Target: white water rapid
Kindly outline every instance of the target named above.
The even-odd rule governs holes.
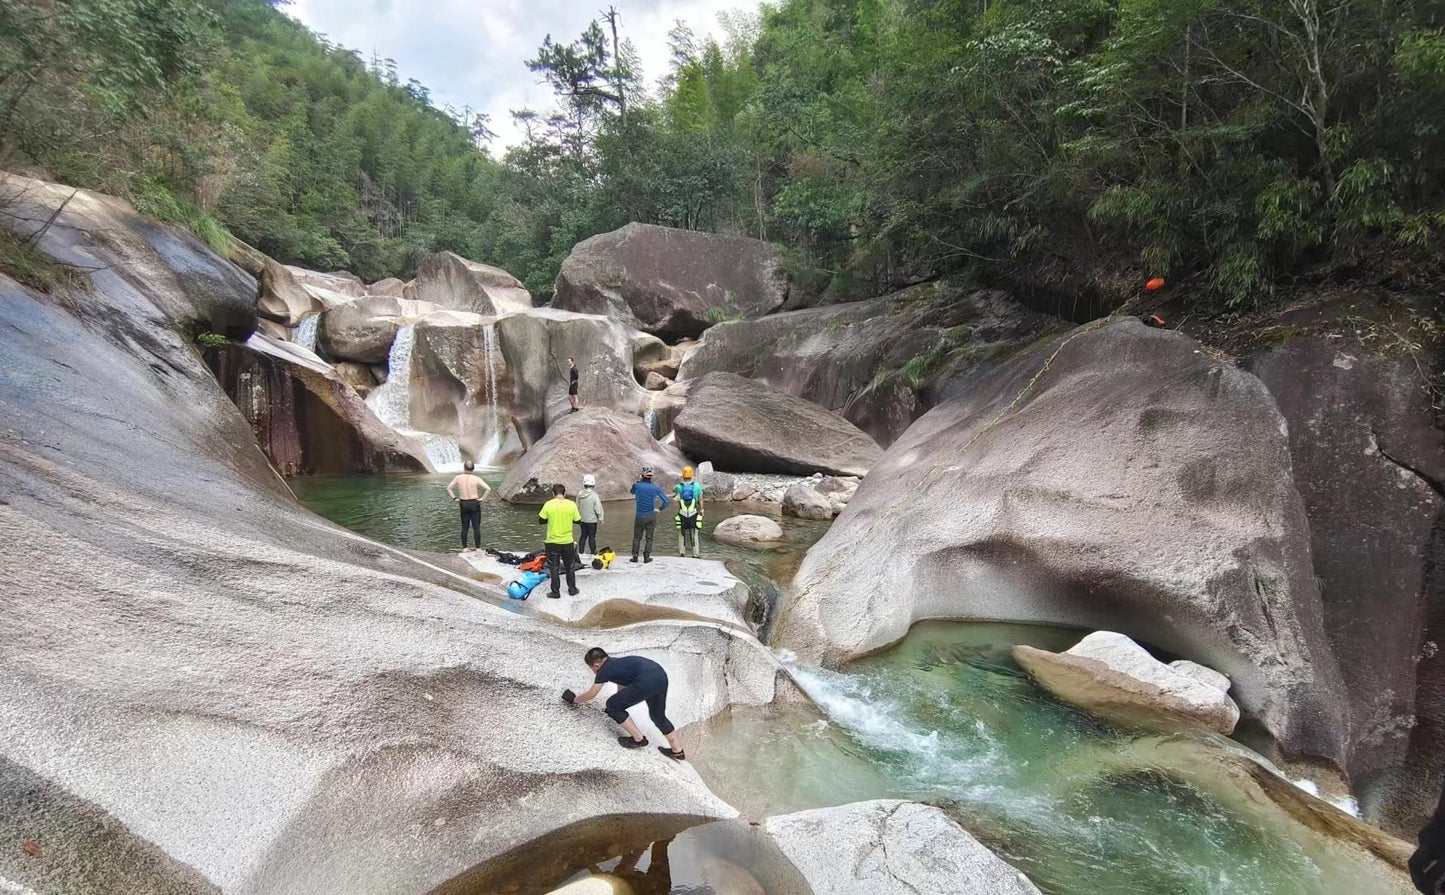
[[[414,430],[410,424],[410,361],[416,338],[415,326],[407,325],[398,330],[388,355],[388,378],[366,398],[366,403],[380,420],[402,435],[417,439],[423,443],[429,460],[438,472],[461,472],[463,462],[456,440],[446,436]]]
[[[319,313],[313,315],[302,320],[295,330],[293,340],[295,344],[314,353],[316,349],[317,335],[320,317]]]

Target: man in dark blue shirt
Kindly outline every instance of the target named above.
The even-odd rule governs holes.
[[[677,760],[686,760],[679,736],[665,714],[668,679],[665,670],[655,661],[639,656],[610,657],[600,646],[587,650],[584,661],[595,674],[594,685],[579,696],[568,690],[563,691],[563,700],[576,705],[584,704],[596,697],[606,683],[615,683],[620,687],[605,703],[606,714],[621,726],[627,735],[618,737],[619,743],[626,748],[640,748],[648,745],[648,740],[628,715],[627,708],[645,702],[652,723],[667,739],[670,747],[657,747],[664,755]]]
[[[636,516],[634,522],[634,532],[630,562],[638,562],[639,546],[643,547],[643,561],[648,563],[652,561],[652,553],[656,522],[656,513],[667,507],[670,501],[666,494],[653,481],[653,470],[651,466],[643,468],[641,479],[633,484],[630,489],[635,498],[636,506]]]

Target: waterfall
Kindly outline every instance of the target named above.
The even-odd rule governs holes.
[[[295,329],[292,341],[299,346],[315,353],[320,314],[315,314],[302,320]]]
[[[483,354],[485,367],[484,398],[488,406],[488,433],[487,440],[476,463],[485,467],[494,466],[496,457],[500,452],[504,438],[503,418],[498,394],[497,375],[500,353],[496,323],[483,324]]]
[[[657,416],[656,405],[657,397],[659,393],[654,391],[649,391],[647,394],[647,408],[643,414],[643,420],[653,438],[656,439],[661,439],[661,434]]]
[[[423,443],[427,457],[438,472],[461,471],[463,461],[455,438],[414,430],[410,424],[410,363],[416,337],[415,326],[407,325],[398,330],[388,356],[388,378],[366,398],[366,404],[380,420],[401,435],[419,440]]]

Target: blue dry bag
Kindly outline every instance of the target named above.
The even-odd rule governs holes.
[[[548,575],[543,572],[526,571],[520,574],[519,578],[508,585],[507,591],[510,598],[524,601],[536,586],[548,579]]]

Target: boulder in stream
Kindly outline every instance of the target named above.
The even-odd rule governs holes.
[[[561,267],[555,283],[554,308],[610,316],[630,326],[669,340],[696,336],[719,319],[762,316],[778,309],[788,296],[779,257],[770,243],[754,239],[630,222],[618,230],[596,235],[576,245]]]
[[[836,514],[833,502],[818,490],[811,479],[791,485],[784,494],[782,501],[782,511],[786,515],[813,520],[831,520]]]
[[[463,452],[483,466],[505,465],[521,455],[523,447],[513,422],[515,383],[501,347],[497,322],[469,313],[455,311],[430,315],[416,325],[416,336],[410,363],[409,401],[410,425],[423,431],[454,437]]]
[[[738,515],[726,519],[713,526],[712,537],[719,541],[737,546],[757,548],[765,548],[775,546],[784,540],[784,533],[776,521],[765,516],[753,515]]]
[[[913,622],[933,617],[1045,623],[1120,632],[1225,672],[1235,684],[1235,699],[1288,752],[1343,762],[1347,697],[1323,630],[1304,508],[1292,481],[1286,426],[1270,394],[1256,377],[1210,357],[1190,338],[1130,321],[1091,323],[963,384],[953,398],[926,414],[875,464],[842,514],[805,557],[778,623],[778,642],[806,658],[836,662],[874,651],[902,637]]]
[[[1202,728],[1226,735],[1232,733],[1239,718],[1239,708],[1228,695],[1229,678],[1194,662],[1177,668],[1155,659],[1148,651],[1125,635],[1104,631],[1091,633],[1065,652],[1055,653],[1025,645],[1014,646],[1012,656],[1039,684],[1059,698],[1109,720],[1172,731],[1182,727]]]
[[[765,833],[818,893],[834,895],[918,895],[922,893],[973,893],[992,895],[1039,895],[1039,890],[1023,875],[984,846],[937,807],[899,800],[874,800],[771,817],[762,824]]]
[[[691,456],[712,461],[718,468],[735,472],[788,473],[808,475],[818,471],[847,476],[862,476],[883,453],[870,437],[836,413],[762,383],[722,371],[708,375],[690,384],[687,403],[672,423],[681,449]]]

